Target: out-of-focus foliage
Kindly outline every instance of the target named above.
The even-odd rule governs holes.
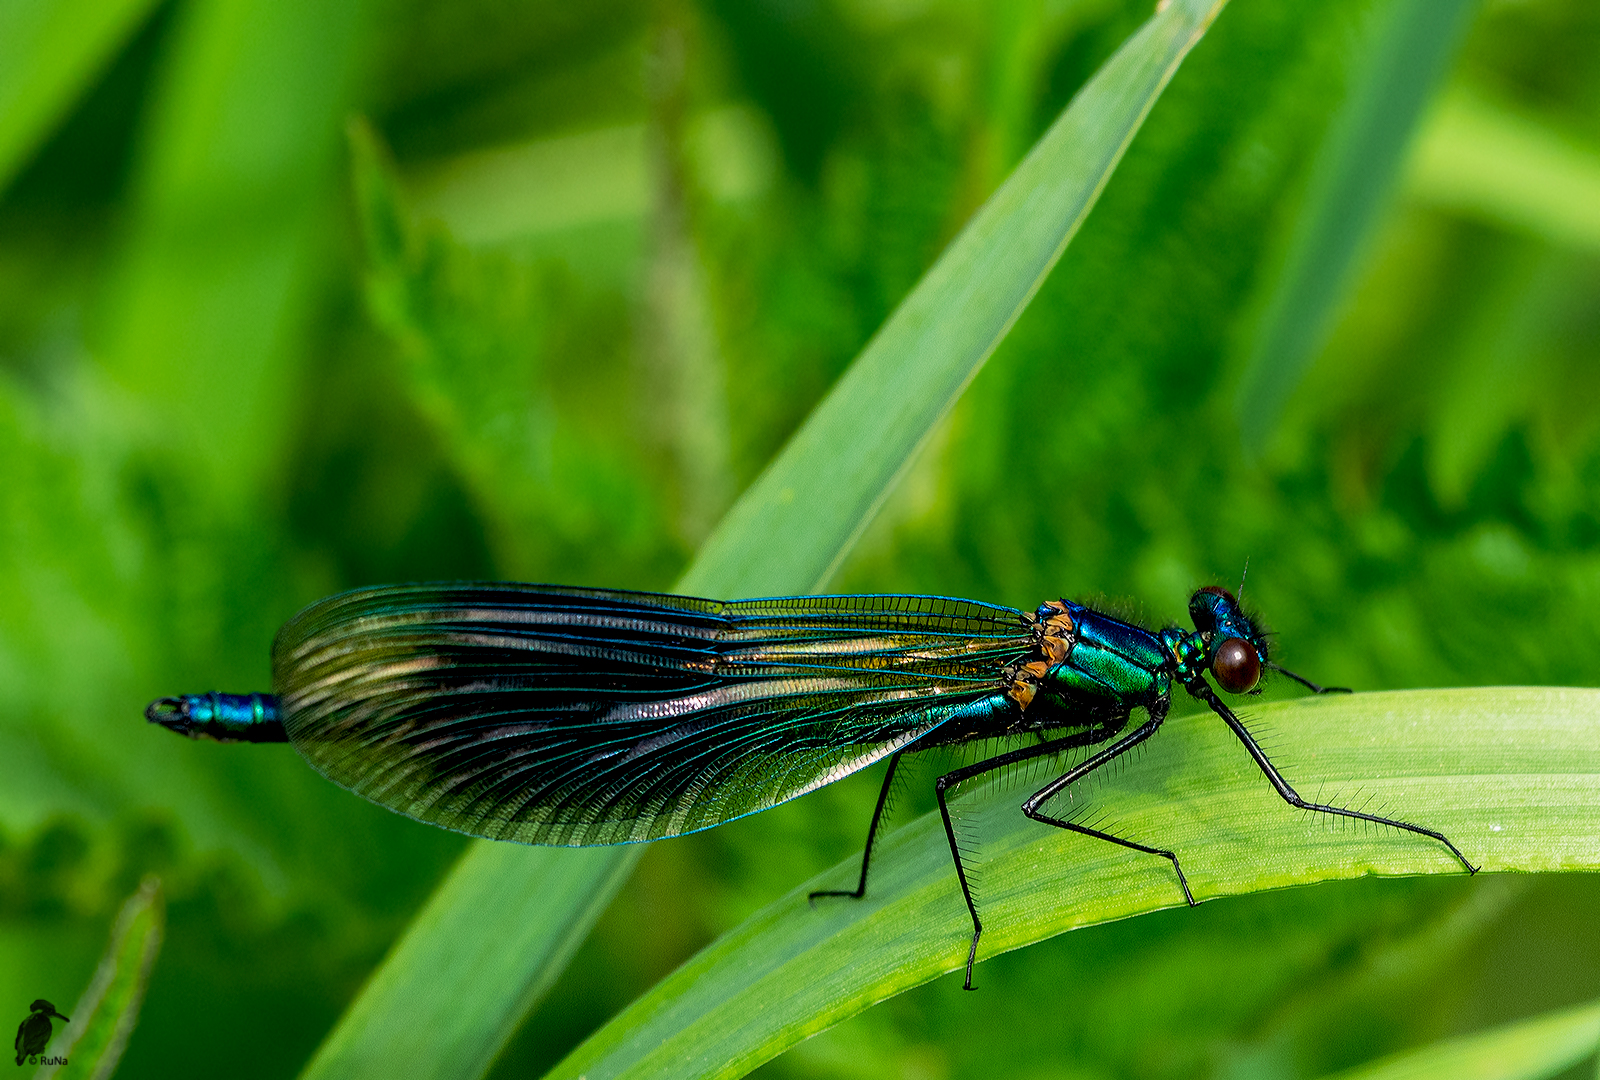
[[[1564,1010],[1390,1056],[1383,1060],[1340,1073],[1337,1080],[1450,1080],[1467,1075],[1486,1080],[1536,1080],[1561,1074],[1594,1054],[1600,1041],[1600,1007],[1592,1004]]]
[[[147,731],[137,710],[164,692],[263,687],[271,632],[300,605],[338,588],[387,580],[492,575],[619,586],[663,587],[937,253],[1149,6],[1106,1],[610,0],[594,3],[200,0],[154,5],[15,0],[0,29],[0,410],[0,1001],[20,1019],[33,997],[70,1001],[87,984],[118,906],[147,871],[164,881],[168,937],[119,1075],[286,1076],[302,1065],[460,847],[459,840],[370,808],[317,778],[287,751],[191,745]],[[1235,403],[1318,189],[1315,177],[1403,0],[1233,1],[1163,97],[1073,247],[834,583],[847,590],[943,592],[1032,607],[1043,597],[1110,595],[1160,621],[1180,615],[1185,590],[1251,569],[1247,590],[1297,670],[1362,688],[1600,681],[1600,273],[1593,215],[1600,136],[1600,11],[1583,0],[1485,0],[1415,122],[1421,125],[1327,303],[1326,331],[1270,430],[1247,453]],[[874,1008],[766,1066],[772,1076],[1306,1076],[1600,995],[1600,887],[1572,879],[1365,881],[1221,902],[1085,930],[986,963],[978,996],[945,979]],[[496,1071],[536,1073],[720,931],[858,847],[876,786],[870,774],[702,837],[654,846]],[[387,186],[353,186],[346,130],[362,114]]]

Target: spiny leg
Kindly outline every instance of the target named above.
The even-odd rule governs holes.
[[[819,897],[848,897],[859,899],[864,896],[869,864],[875,839],[891,788],[892,782],[903,751],[898,751],[890,756],[887,771],[871,819],[864,849],[858,885],[853,891],[839,890],[822,890],[810,892],[808,901],[813,902]]]
[[[1201,678],[1187,685],[1190,694],[1208,704],[1232,729],[1280,796],[1289,804],[1297,808],[1389,826],[1433,839],[1444,845],[1470,873],[1476,873],[1479,868],[1471,863],[1450,839],[1440,832],[1414,824],[1347,808],[1310,802],[1302,798],[1287,782],[1242,723]]]
[[[1165,858],[1172,864],[1188,906],[1197,906],[1175,852],[1155,848],[1040,812],[1039,808],[1074,783],[1146,740],[1156,732],[1164,721],[1170,704],[1169,700],[1161,700],[1150,708],[1150,717],[1146,723],[1116,743],[1091,757],[1038,791],[1022,804],[1022,812],[1031,819],[1082,835],[1106,841],[1132,850]]]
[[[983,929],[967,878],[953,826],[946,795],[948,789],[968,779],[1024,761],[1102,742],[1109,735],[1105,728],[1097,727],[1057,739],[1012,751],[955,770],[940,777],[935,784],[935,790],[960,887],[974,925],[974,932],[967,961],[964,989],[972,990],[972,974],[977,946]]]

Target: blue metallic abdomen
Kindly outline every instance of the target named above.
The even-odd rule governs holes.
[[[146,711],[147,719],[185,736],[225,742],[288,742],[281,720],[277,697],[258,693],[240,695],[214,692],[165,698],[152,702]]]

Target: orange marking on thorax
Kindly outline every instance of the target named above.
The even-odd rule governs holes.
[[[1056,600],[1040,606],[1047,613],[1042,620],[1030,615],[1026,617],[1031,624],[1037,641],[1035,656],[1027,661],[1008,665],[1002,670],[1001,681],[1007,695],[1017,702],[1025,711],[1036,696],[1039,685],[1051,668],[1066,661],[1076,640],[1075,625],[1063,601]]]
[[[1042,622],[1039,648],[1042,655],[1053,666],[1066,660],[1076,639],[1074,623],[1064,603],[1058,600],[1042,605],[1052,612]]]
[[[1030,705],[1036,694],[1039,683],[1048,670],[1049,665],[1044,660],[1033,660],[1025,663],[1010,665],[1003,671],[1002,682],[1005,686],[1007,695],[1018,702],[1024,710]]]

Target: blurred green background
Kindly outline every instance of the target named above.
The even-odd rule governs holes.
[[[0,1023],[40,996],[70,1003],[88,980],[117,907],[147,871],[161,875],[170,901],[167,942],[120,1076],[295,1074],[464,843],[367,805],[314,776],[291,751],[187,744],[146,729],[143,703],[172,692],[265,689],[272,631],[303,604],[341,588],[397,580],[477,576],[662,589],[954,233],[1150,7],[1113,0],[605,0],[569,5],[493,0],[6,1],[0,8],[0,928]],[[1046,597],[1109,598],[1155,624],[1180,617],[1188,589],[1240,577],[1297,671],[1362,688],[1600,681],[1600,8],[1588,0],[1234,0],[1177,75],[1067,255],[829,587],[956,594],[1030,608]],[[980,995],[947,977],[864,1013],[762,1068],[771,1077],[1310,1077],[1403,1047],[1600,995],[1600,881],[1570,876],[1362,881],[1216,902],[1078,932],[985,963]],[[655,846],[493,1075],[535,1075],[696,949],[799,881],[857,851],[879,779],[875,771],[724,829]]]

